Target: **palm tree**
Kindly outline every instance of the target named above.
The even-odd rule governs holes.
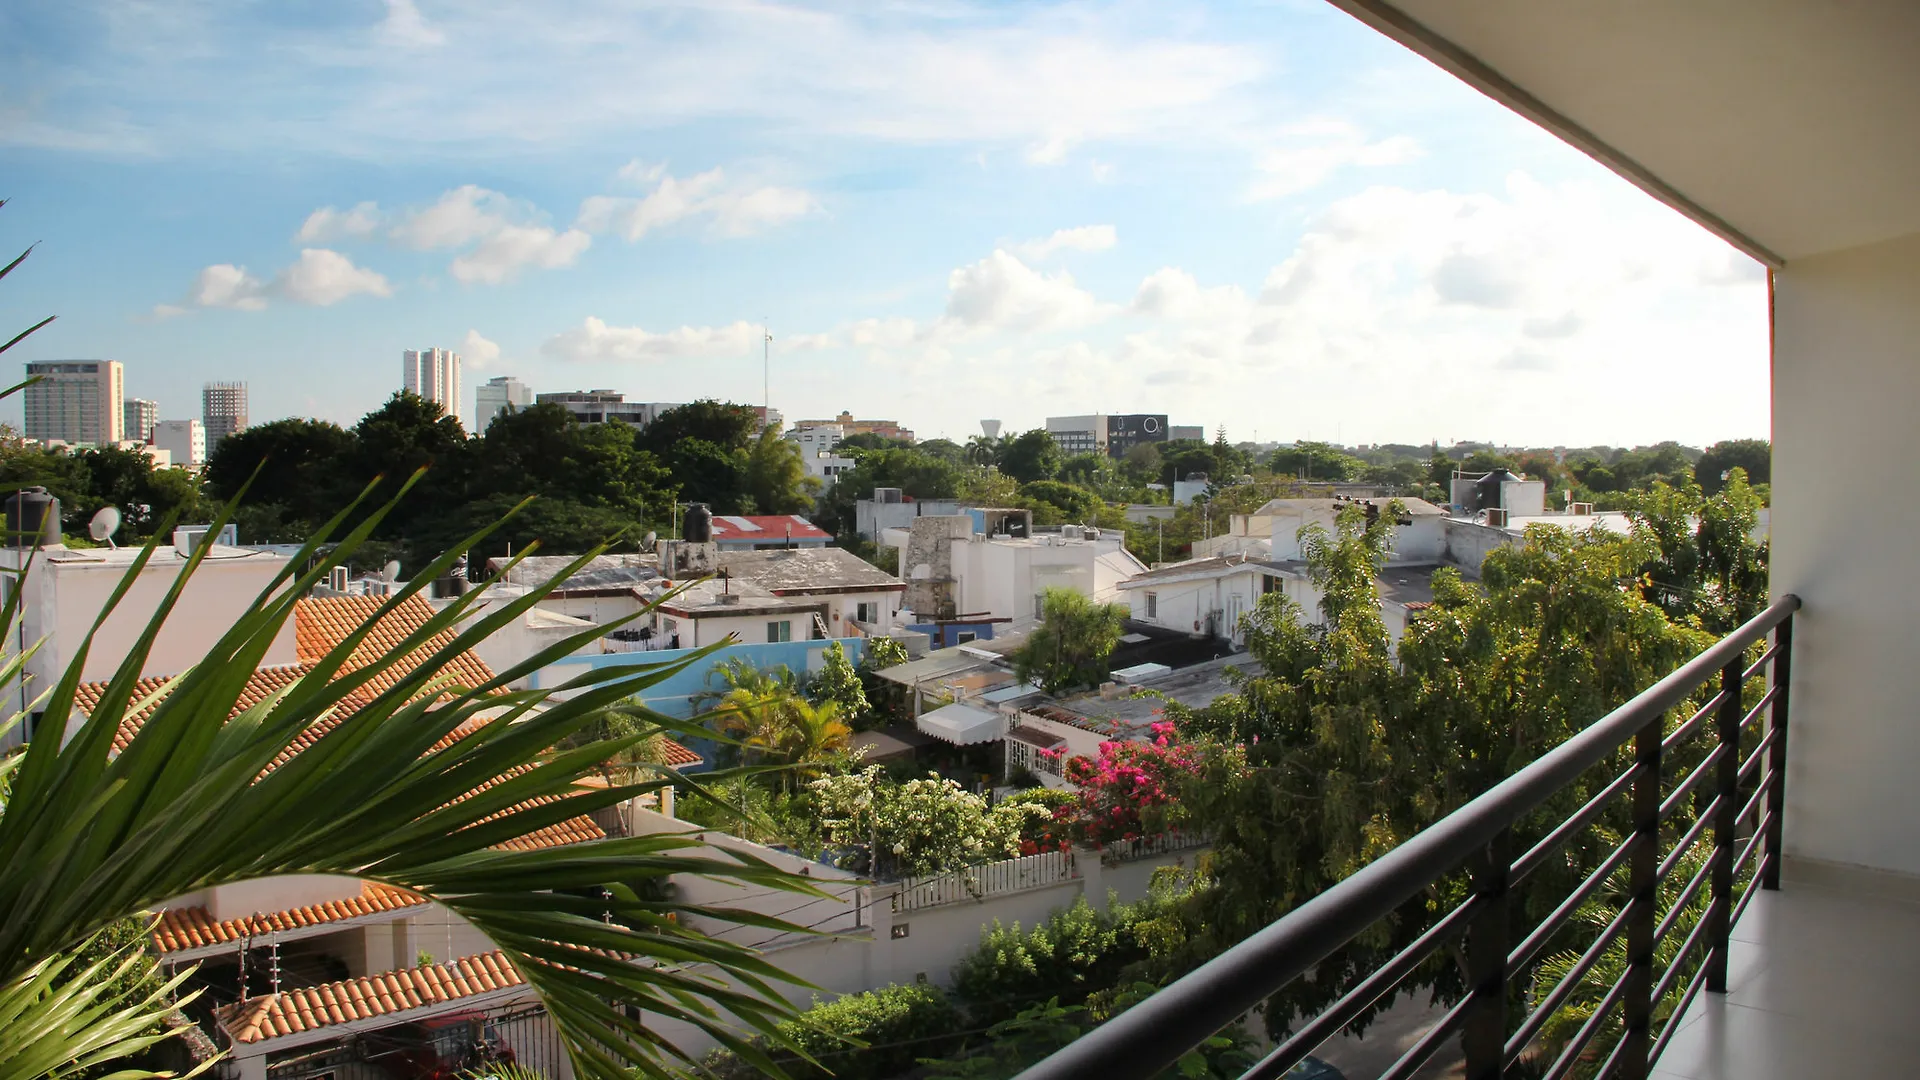
[[[965,448],[967,460],[977,466],[990,466],[997,462],[1003,441],[979,433],[969,438]]]
[[[844,753],[850,744],[853,732],[843,718],[843,710],[837,702],[825,701],[815,704],[796,697],[784,711],[785,728],[780,750],[793,772],[807,779],[819,775],[822,766],[836,754]]]

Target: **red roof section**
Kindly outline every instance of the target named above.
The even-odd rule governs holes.
[[[169,909],[162,913],[152,933],[153,946],[161,953],[235,942],[247,935],[263,935],[275,931],[325,924],[352,918],[398,912],[428,904],[425,898],[410,891],[372,882],[363,882],[361,896],[284,911],[217,921],[204,906]]]
[[[748,516],[736,515],[716,515],[712,520],[712,535],[715,540],[747,540],[770,543],[783,542],[790,537],[794,540],[832,540],[832,535],[803,518],[795,515]]]
[[[342,666],[343,674],[388,658],[392,665],[365,686],[369,698],[387,690],[455,639],[452,630],[441,631],[410,653],[396,657],[401,644],[430,621],[435,612],[427,600],[417,595],[409,597],[378,621]],[[295,634],[298,659],[303,663],[315,663],[362,626],[374,620],[387,598],[372,596],[302,598],[295,604]],[[495,673],[471,651],[460,653],[442,668],[441,674],[470,689],[493,679]]]
[[[216,1010],[216,1017],[234,1043],[245,1045],[341,1024],[408,1011],[522,985],[525,980],[500,951],[461,958],[456,962],[388,972],[248,999]]]

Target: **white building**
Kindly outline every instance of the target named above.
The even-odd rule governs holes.
[[[53,543],[36,552],[18,547],[0,548],[0,568],[14,571],[31,562],[22,589],[20,640],[0,643],[0,655],[12,656],[23,642],[40,646],[26,661],[26,678],[0,687],[0,717],[18,714],[59,677],[76,657],[82,641],[141,552],[136,547],[72,549]],[[148,654],[142,674],[171,675],[187,669],[204,657],[209,646],[236,621],[289,563],[286,555],[218,545],[194,574]],[[187,561],[191,547],[160,547],[96,634],[81,673],[83,681],[109,678],[135,643]],[[262,662],[270,665],[295,662],[294,628],[289,623]],[[32,734],[17,727],[0,738],[0,751]]]
[[[206,429],[200,420],[160,420],[154,425],[150,440],[152,445],[168,452],[172,464],[190,468],[200,468],[206,464],[208,444]]]
[[[123,364],[110,360],[65,360],[27,363],[25,374],[38,380],[22,391],[24,420],[22,432],[26,438],[48,442],[105,446],[124,440]]]
[[[515,377],[509,376],[498,376],[477,387],[475,393],[475,420],[472,431],[483,435],[493,418],[504,412],[523,409],[534,403],[535,397],[530,387]]]
[[[403,351],[403,389],[440,404],[448,415],[458,417],[462,403],[461,388],[461,357],[451,350],[436,348]]]
[[[581,423],[594,424],[618,421],[637,427],[644,427],[666,409],[655,403],[626,402],[622,393],[607,388],[581,391],[541,393],[536,396],[538,404],[555,404],[565,409]]]
[[[1121,534],[1070,526],[1055,532],[1032,534],[1028,510],[975,509],[965,514],[917,517],[909,528],[887,530],[881,543],[900,549],[900,575],[907,583],[906,608],[919,620],[951,619],[962,616],[1017,619],[1040,617],[1043,594],[1050,588],[1068,588],[1103,603],[1121,601],[1118,584],[1148,569],[1125,549]]]
[[[963,508],[958,499],[910,499],[898,488],[875,488],[872,498],[856,500],[856,532],[864,539],[883,544],[882,536],[890,530],[909,528],[915,519],[924,516],[941,516],[961,513]]]
[[[845,429],[836,423],[792,428],[781,437],[798,445],[807,474],[821,480],[823,489],[832,487],[838,479],[856,465],[855,459],[835,454],[834,450],[845,436]]]
[[[1089,414],[1075,416],[1047,417],[1044,423],[1046,431],[1051,435],[1063,454],[1106,453],[1108,444],[1108,417],[1104,414]]]
[[[150,441],[153,427],[158,418],[158,402],[149,399],[135,398],[125,398],[123,409],[123,431],[122,436],[124,440],[144,443]]]
[[[203,415],[205,451],[208,456],[216,450],[222,439],[249,427],[249,402],[248,387],[245,382],[212,382],[203,386]]]

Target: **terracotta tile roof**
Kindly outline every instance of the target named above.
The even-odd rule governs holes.
[[[301,598],[295,605],[296,651],[301,663],[315,663],[376,615],[386,598],[371,596]],[[342,671],[350,671],[391,657],[405,639],[425,625],[435,613],[431,605],[421,596],[412,596],[383,618],[347,659]],[[450,629],[434,636],[410,655],[398,659],[364,688],[370,697],[385,691],[455,639]],[[474,687],[491,680],[495,673],[472,652],[462,652],[441,671],[462,686]]]
[[[235,1044],[245,1045],[364,1019],[384,1016],[523,985],[525,980],[500,951],[461,958],[456,962],[389,972],[249,999],[216,1010],[216,1018]]]
[[[701,764],[705,761],[699,754],[674,740],[662,737],[658,742],[661,752],[662,764],[677,769]]]
[[[311,664],[298,664],[263,667],[257,670],[243,688],[233,711],[233,716],[258,704],[311,672]],[[153,704],[128,714],[118,727],[112,741],[112,753],[122,753],[158,705],[157,699]],[[75,691],[74,709],[88,716],[98,707],[108,685],[106,681],[79,684]],[[130,704],[134,704],[165,687],[171,677],[145,677],[137,681]],[[330,729],[334,721],[329,721],[309,729],[291,745],[290,750],[296,751],[304,748]],[[349,712],[365,702],[360,693],[354,693],[342,704]],[[288,755],[284,755],[274,763],[282,763]]]
[[[351,918],[394,912],[427,905],[430,901],[410,891],[372,882],[363,882],[360,897],[322,903],[285,911],[227,920],[215,920],[205,906],[169,909],[162,914],[152,934],[153,944],[157,952],[164,953],[237,941],[250,932],[255,935],[324,924]]]

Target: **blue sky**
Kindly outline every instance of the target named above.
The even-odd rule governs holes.
[[[435,0],[183,4],[76,2],[0,9],[0,212],[0,248],[41,245],[0,291],[6,325],[61,316],[10,358],[109,357],[126,363],[128,392],[160,401],[163,418],[195,415],[202,381],[247,379],[256,420],[306,414],[350,423],[398,386],[400,351],[438,344],[464,353],[468,385],[511,373],[546,391],[611,386],[638,400],[760,399],[760,319],[773,328],[772,402],[791,419],[851,411],[962,439],[989,416],[1018,431],[1053,413],[1157,411],[1241,438],[1413,442],[1470,438],[1555,446],[1767,434],[1766,296],[1759,267],[1590,161],[1318,0],[1229,5],[908,3],[831,5],[446,2]]]

